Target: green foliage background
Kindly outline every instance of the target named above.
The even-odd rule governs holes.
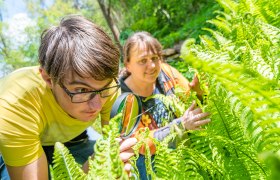
[[[184,39],[190,37],[197,38],[201,31],[201,27],[205,26],[206,19],[211,19],[213,16],[213,11],[219,9],[218,4],[213,0],[168,0],[156,0],[152,1],[142,0],[138,1],[132,0],[128,0],[120,6],[113,6],[113,8],[117,8],[121,9],[122,15],[124,18],[124,22],[120,26],[122,30],[122,33],[126,34],[132,31],[147,31],[153,34],[157,38],[158,38],[164,47],[170,47]],[[125,34],[123,35],[125,39],[126,38]]]
[[[279,16],[280,2],[276,0],[253,0],[181,1],[177,0],[171,1],[143,1],[123,1],[111,0],[106,2],[111,6],[119,20],[118,25],[121,31],[121,40],[125,39],[132,31],[145,30],[152,32],[166,48],[186,38],[181,50],[181,61],[177,61],[172,64],[188,78],[192,78],[194,72],[199,71],[201,83],[208,95],[206,103],[202,108],[206,111],[211,112],[211,123],[205,127],[205,131],[196,131],[184,133],[179,127],[174,127],[174,133],[162,142],[157,142],[157,154],[155,162],[156,173],[151,170],[151,162],[147,158],[148,172],[153,179],[277,179],[280,175],[279,167],[280,163],[280,140],[279,136],[280,116],[280,20]],[[71,1],[57,1],[48,9],[40,8],[37,12],[34,0],[30,5],[30,11],[37,20],[38,28],[28,30],[31,41],[21,48],[14,50],[9,46],[9,40],[2,38],[1,55],[1,60],[15,68],[36,63],[39,32],[46,27],[59,21],[60,17],[72,13],[80,13],[90,18],[99,17],[95,21],[105,26],[105,21],[101,19],[101,14],[95,11],[95,3],[84,0],[79,7]],[[78,170],[80,166],[76,164],[66,148],[59,144],[56,147],[55,164],[53,171],[54,177],[65,178],[83,179],[106,178],[109,172],[113,177],[128,178],[121,168],[112,168],[124,166],[118,158],[118,145],[114,139],[119,136],[116,129],[116,123],[112,122],[105,132],[109,132],[96,143],[96,160],[91,161],[91,169],[88,175]],[[188,107],[190,100],[177,94],[178,100],[174,102],[166,99],[165,102],[179,113]],[[168,149],[168,144],[175,139],[178,145],[176,149]],[[138,147],[145,143],[145,132],[143,132],[143,140],[136,146]],[[1,23],[1,36],[6,25]]]
[[[16,46],[12,43],[13,39],[6,36],[4,31],[7,31],[8,22],[0,22],[0,62],[6,65],[0,70],[6,74],[18,68],[27,66],[38,65],[38,51],[40,39],[40,36],[44,29],[48,28],[52,25],[57,25],[61,19],[65,16],[69,14],[78,14],[83,15],[88,18],[93,20],[97,24],[103,27],[104,30],[111,34],[96,1],[84,0],[79,1],[61,0],[56,0],[49,6],[47,6],[39,0],[25,0],[28,12],[29,17],[35,22],[35,26],[30,26],[26,28],[24,33],[27,37],[27,41],[24,43]],[[17,36],[22,36],[22,33]],[[6,9],[4,7],[0,9]],[[3,6],[3,2],[1,5]]]
[[[145,30],[150,32],[161,41],[164,47],[171,47],[173,44],[181,41],[188,37],[198,38],[198,36],[201,31],[201,27],[205,26],[205,22],[213,16],[212,12],[220,7],[214,0],[200,0],[196,1],[190,0],[158,0],[154,1],[144,0],[139,1],[133,0],[98,0],[105,4],[120,32],[120,42],[122,43],[131,32]],[[40,35],[43,30],[52,25],[56,25],[62,17],[68,14],[81,14],[92,20],[103,27],[106,32],[112,35],[105,19],[96,0],[79,0],[75,1],[65,0],[55,0],[50,6],[46,6],[43,0],[24,0],[28,9],[28,16],[34,21],[36,25],[25,28],[25,34],[28,37],[26,42],[15,47],[12,42],[13,40],[6,36],[4,32],[7,31],[7,22],[0,22],[0,63],[6,64],[2,70],[6,74],[18,68],[38,64],[38,48],[40,39]],[[0,3],[0,11],[4,11],[3,3]]]

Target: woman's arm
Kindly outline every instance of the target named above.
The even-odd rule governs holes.
[[[187,130],[196,130],[201,129],[201,125],[202,126],[209,123],[210,121],[210,119],[205,119],[208,115],[209,117],[209,113],[203,113],[201,109],[202,108],[196,107],[196,102],[193,102],[191,106],[186,110],[183,116],[174,120],[169,124],[166,126],[156,130],[154,133],[154,138],[155,138],[161,141],[162,140],[168,135],[170,134],[171,126],[174,124],[178,125],[182,124],[184,129]]]

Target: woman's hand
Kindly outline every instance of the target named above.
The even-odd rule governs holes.
[[[196,73],[192,81],[192,82],[189,83],[189,85],[191,89],[192,90],[196,92],[198,97],[202,97],[203,93],[204,93],[202,89],[200,87],[200,83],[197,75]]]
[[[201,109],[198,107],[196,107],[196,105],[195,101],[194,101],[191,106],[187,109],[182,117],[182,121],[183,125],[186,130],[199,130],[203,128],[199,127],[209,123],[211,121],[208,117],[208,119],[203,119],[208,116],[209,116],[209,113],[207,112],[203,113]]]

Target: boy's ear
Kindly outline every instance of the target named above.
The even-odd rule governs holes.
[[[48,87],[52,88],[52,79],[51,78],[46,71],[46,70],[41,67],[39,69],[41,75],[43,79],[46,83]]]

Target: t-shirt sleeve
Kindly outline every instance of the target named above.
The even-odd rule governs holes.
[[[37,117],[35,112],[30,108],[26,108],[29,106],[24,102],[12,104],[0,99],[0,113],[1,111],[0,120],[0,150],[2,154],[4,160],[7,165],[12,166],[21,166],[29,164],[37,159],[42,155],[43,151],[40,140],[40,127],[36,121]]]

